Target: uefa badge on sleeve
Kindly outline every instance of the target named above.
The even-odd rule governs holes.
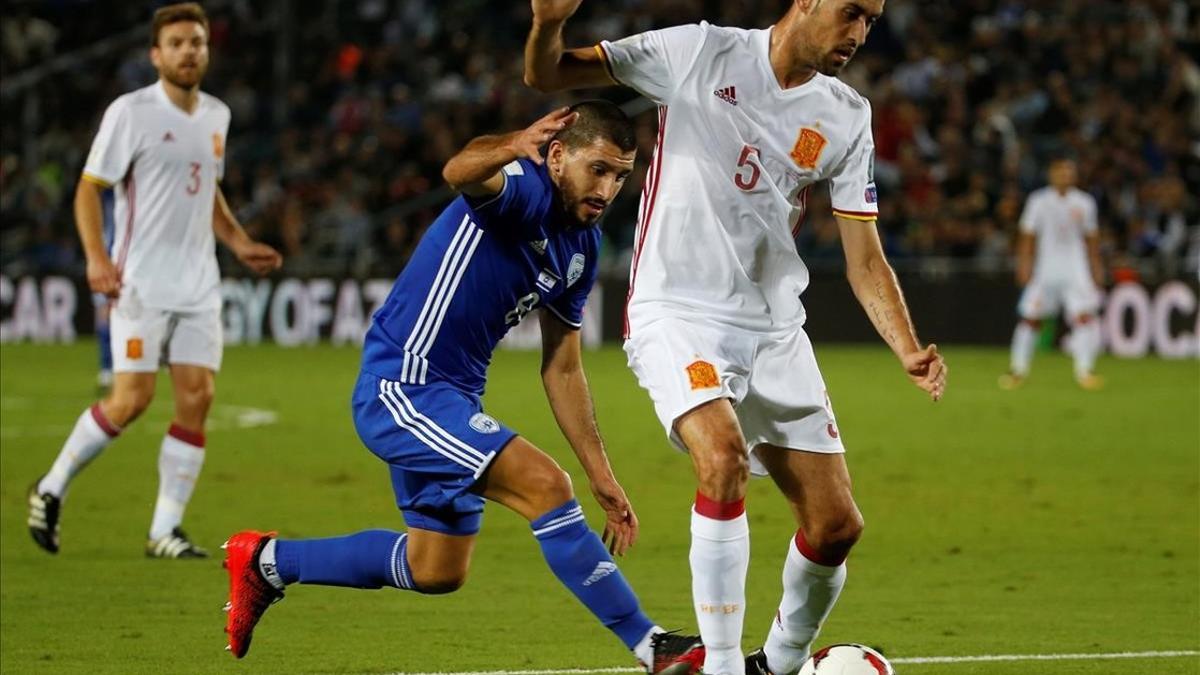
[[[500,425],[494,418],[482,412],[473,415],[469,421],[469,426],[476,431],[482,434],[492,434],[500,431]]]

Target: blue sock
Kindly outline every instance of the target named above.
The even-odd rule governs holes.
[[[549,566],[563,584],[608,628],[631,650],[654,627],[654,623],[640,610],[637,598],[612,559],[599,537],[587,527],[581,506],[573,499],[532,522],[531,527]]]
[[[341,537],[301,540],[276,540],[275,555],[277,572],[285,584],[299,583],[371,589],[377,589],[386,586],[415,591],[407,561],[407,533],[384,530],[369,530]]]

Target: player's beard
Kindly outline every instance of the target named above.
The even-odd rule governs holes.
[[[191,69],[185,69],[181,66],[173,68],[165,68],[162,73],[163,79],[173,85],[183,89],[192,89],[198,87],[206,73],[207,65],[196,62]]]

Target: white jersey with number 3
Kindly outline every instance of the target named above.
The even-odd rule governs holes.
[[[178,311],[208,310],[220,306],[219,277],[212,220],[216,186],[223,175],[225,142],[231,117],[229,108],[217,98],[201,93],[196,108],[190,115],[171,102],[160,81],[117,98],[106,110],[84,169],[84,178],[115,190],[113,260],[122,273],[122,300],[134,291],[141,306]]]
[[[659,138],[642,194],[627,312],[627,332],[663,316],[701,318],[753,330],[772,330],[801,325],[805,317],[800,298],[810,279],[793,241],[803,217],[808,188],[815,182],[829,179],[834,214],[863,221],[863,227],[872,227],[878,211],[873,174],[874,147],[869,103],[841,80],[818,74],[803,85],[781,89],[769,62],[770,30],[748,30],[713,26],[703,22],[644,33],[596,46],[615,80],[659,103]]]

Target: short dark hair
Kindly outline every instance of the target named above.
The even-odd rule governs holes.
[[[552,140],[558,140],[570,149],[591,145],[597,139],[603,139],[618,147],[623,153],[635,150],[637,146],[636,130],[633,121],[614,103],[604,100],[597,99],[583,101],[570,106],[570,111],[578,113],[578,118],[568,127],[557,133]]]
[[[151,47],[158,46],[160,32],[165,26],[180,22],[194,22],[199,23],[204,27],[206,34],[210,31],[208,19],[201,5],[195,2],[184,2],[161,7],[154,12],[151,28]]]

